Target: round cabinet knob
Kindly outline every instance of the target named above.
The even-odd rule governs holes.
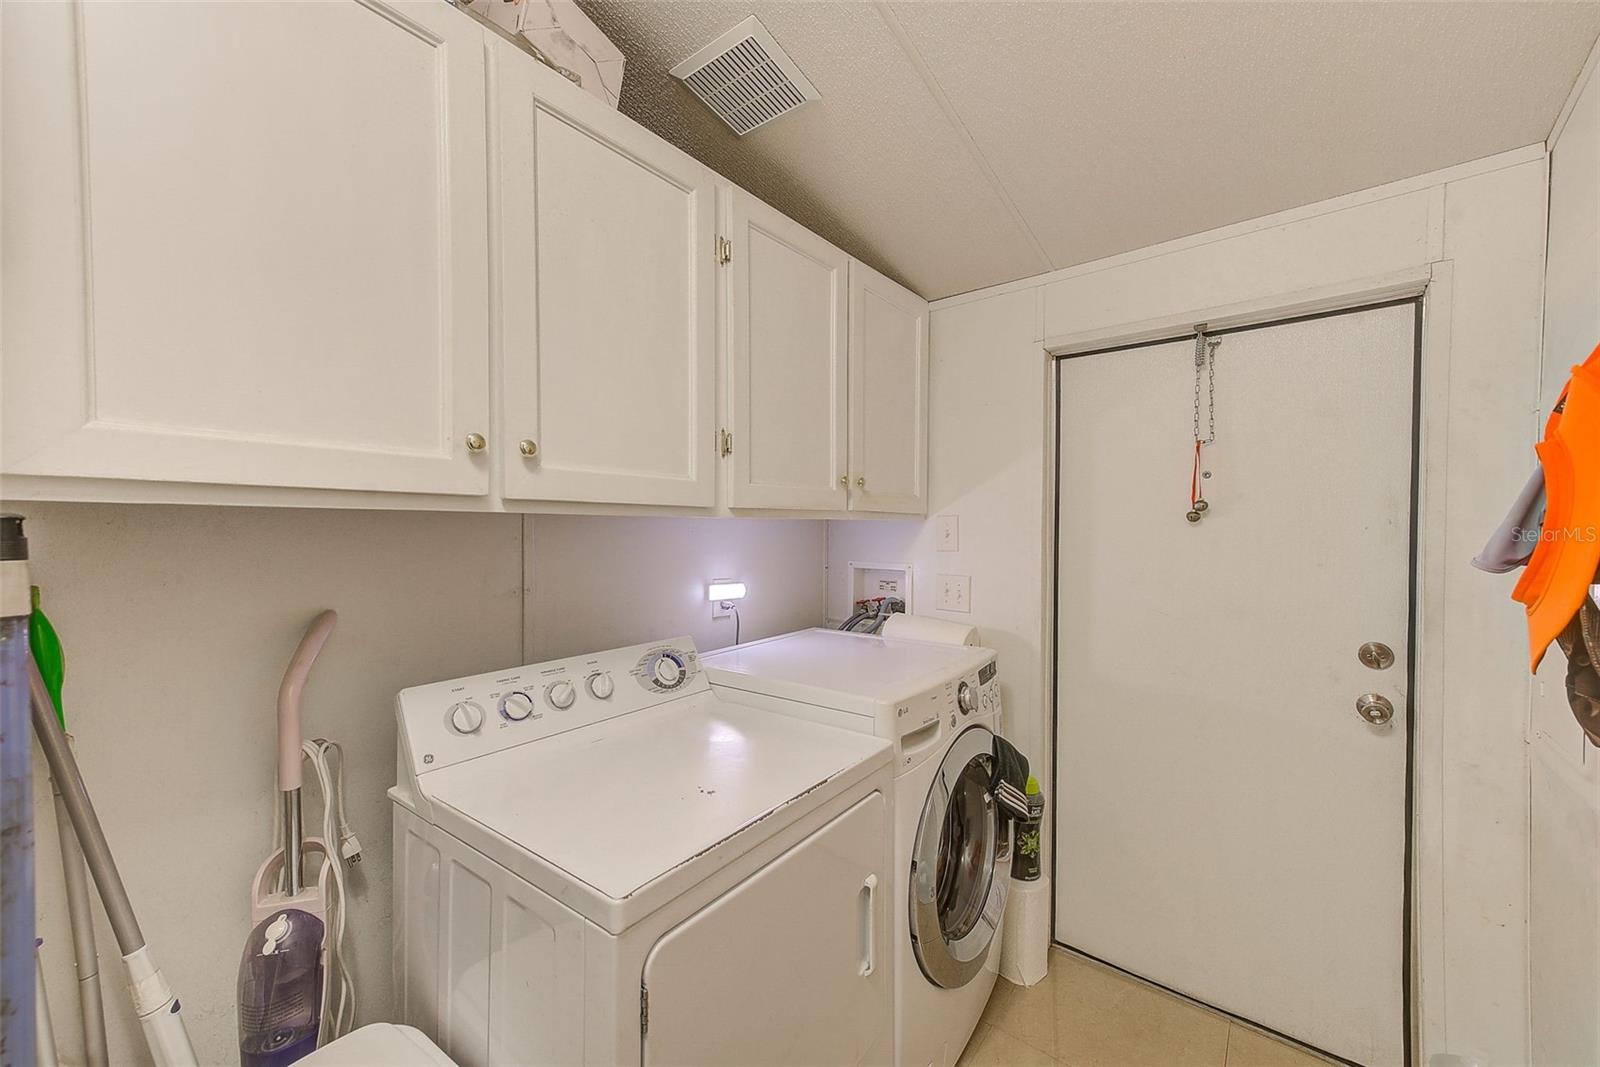
[[[531,439],[521,439],[518,444],[519,451],[522,456],[529,458],[535,457],[538,453],[538,446],[536,442]]]
[[[451,728],[461,735],[476,733],[482,725],[484,717],[483,709],[471,700],[454,704],[449,713],[449,721]]]
[[[597,672],[587,677],[587,689],[594,698],[602,700],[609,699],[614,693],[614,683],[609,673]]]
[[[848,487],[849,481],[848,475],[841,475],[838,480],[841,487]]]
[[[552,684],[547,693],[547,698],[554,708],[563,710],[571,707],[576,700],[576,690],[569,681],[559,681]]]
[[[683,664],[668,653],[658,658],[654,664],[652,672],[655,682],[663,688],[674,688],[683,681]]]
[[[963,715],[971,714],[976,707],[970,684],[964,681],[958,687],[958,705]]]
[[[465,438],[465,443],[469,452],[474,454],[483,452],[486,447],[486,439],[481,433],[473,432],[467,434]]]
[[[856,480],[856,486],[861,489],[865,489],[866,483],[864,477],[858,477]]]
[[[500,712],[508,721],[521,721],[529,717],[534,707],[534,701],[527,693],[520,691],[515,691],[502,698],[500,702]]]

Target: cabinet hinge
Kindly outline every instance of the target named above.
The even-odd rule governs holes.
[[[640,996],[640,1019],[641,1035],[647,1034],[648,1029],[649,1008],[648,1005],[648,989],[641,983]]]
[[[733,257],[733,247],[731,241],[719,235],[716,239],[715,256],[716,262],[720,265],[726,265],[730,263]]]
[[[719,431],[719,452],[722,457],[729,457],[733,452],[733,434],[724,428]]]

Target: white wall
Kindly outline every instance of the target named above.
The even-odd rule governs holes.
[[[1044,592],[1045,427],[1047,414],[1046,361],[1038,339],[1038,292],[1027,290],[932,312],[930,322],[929,521],[839,521],[828,524],[829,615],[841,619],[849,614],[848,562],[911,562],[914,567],[911,612],[976,624],[982,643],[998,651],[1006,731],[1048,780],[1049,722],[1041,656]],[[939,574],[965,575],[971,577],[971,613],[941,612],[934,607]],[[935,549],[936,516],[957,518],[958,550],[944,553]]]
[[[339,625],[312,674],[306,697],[306,730],[345,743],[348,813],[365,849],[353,876],[351,945],[363,1023],[390,1016],[390,814],[385,791],[395,780],[394,694],[405,686],[533,660],[689,632],[704,649],[732,642],[732,621],[711,621],[703,583],[713,577],[738,577],[751,585],[743,607],[745,639],[816,624],[824,620],[824,523],[792,520],[551,517],[400,512],[34,503],[15,508],[27,516],[34,576],[69,654],[64,702],[84,774],[153,948],[176,987],[202,1064],[237,1062],[235,979],[247,927],[247,886],[268,849],[276,795],[273,753],[276,692],[285,665],[311,616],[326,606],[340,611]],[[81,1063],[75,986],[53,814],[44,765],[36,758],[38,908],[50,992],[65,1063]],[[100,940],[114,1063],[148,1063],[109,929],[102,924]],[[320,827],[320,808],[309,800],[308,819]]]
[[[149,941],[177,990],[202,1064],[237,1063],[235,980],[248,925],[247,886],[270,846],[275,797],[275,699],[283,669],[311,617],[325,607],[338,609],[341,621],[310,676],[305,701],[306,731],[341,740],[348,756],[346,805],[365,852],[352,873],[352,954],[364,1022],[385,1017],[390,1009],[390,813],[384,792],[395,779],[394,694],[401,687],[516,662],[522,643],[521,519],[517,516],[38,503],[23,505],[35,579],[68,654],[63,701],[84,776]],[[53,813],[43,760],[36,759],[38,909],[48,985],[66,1063],[81,1063],[75,983]],[[125,973],[104,922],[98,934],[114,1064],[149,1062],[124,990]],[[320,826],[320,806],[310,803],[307,815]]]
[[[1418,874],[1416,913],[1421,1008],[1418,1024],[1423,1056],[1448,1051],[1489,1063],[1524,1063],[1530,1054],[1528,933],[1529,773],[1525,744],[1528,691],[1520,613],[1508,597],[1511,580],[1479,574],[1466,564],[1526,476],[1534,434],[1543,279],[1546,171],[1542,146],[938,303],[933,313],[931,515],[954,510],[961,515],[961,552],[952,558],[932,551],[932,520],[901,528],[832,523],[829,552],[835,612],[843,595],[839,567],[849,558],[903,552],[919,565],[913,610],[929,611],[933,572],[973,575],[973,622],[1012,645],[1010,666],[1040,665],[1048,654],[1048,617],[1038,593],[1048,541],[1037,483],[1047,472],[1041,344],[1082,347],[1236,317],[1268,317],[1341,297],[1429,284],[1424,395],[1423,571],[1415,828]],[[1042,741],[1049,737],[1048,692],[1008,694],[1014,729]]]
[[[743,641],[822,624],[825,523],[810,519],[545,516],[528,518],[528,604],[529,660],[540,660],[688,634],[703,651],[734,643],[734,619],[712,620],[706,584],[723,577],[747,583],[749,596],[739,603]]]
[[[1565,660],[1556,649],[1542,663],[1532,701],[1532,768],[1531,974],[1534,1063],[1545,1064],[1600,1064],[1600,884],[1600,751],[1588,746],[1574,720],[1564,693]],[[1580,362],[1600,341],[1600,77],[1594,74],[1599,44],[1579,84],[1573,106],[1552,144],[1540,420],[1546,417],[1573,364]]]

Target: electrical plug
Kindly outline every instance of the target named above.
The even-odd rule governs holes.
[[[361,859],[361,845],[354,832],[346,832],[342,837],[340,843],[340,854],[348,863],[353,864],[359,863]]]

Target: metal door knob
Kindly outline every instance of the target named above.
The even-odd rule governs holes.
[[[848,475],[841,475],[838,480],[841,487],[848,487],[849,481]]]
[[[531,458],[537,455],[538,449],[536,442],[531,439],[521,439],[518,444],[519,451],[522,456]]]
[[[1358,698],[1356,702],[1356,710],[1363,719],[1374,725],[1388,725],[1394,716],[1394,707],[1389,699],[1379,694],[1367,693]]]
[[[470,453],[479,453],[483,452],[486,446],[486,439],[481,433],[471,432],[466,435],[465,440],[466,447]]]
[[[1362,664],[1371,669],[1378,670],[1388,669],[1395,662],[1395,655],[1390,647],[1380,642],[1367,642],[1358,649],[1358,658]]]
[[[858,477],[856,480],[856,486],[861,489],[864,489],[866,484],[864,477]]]

